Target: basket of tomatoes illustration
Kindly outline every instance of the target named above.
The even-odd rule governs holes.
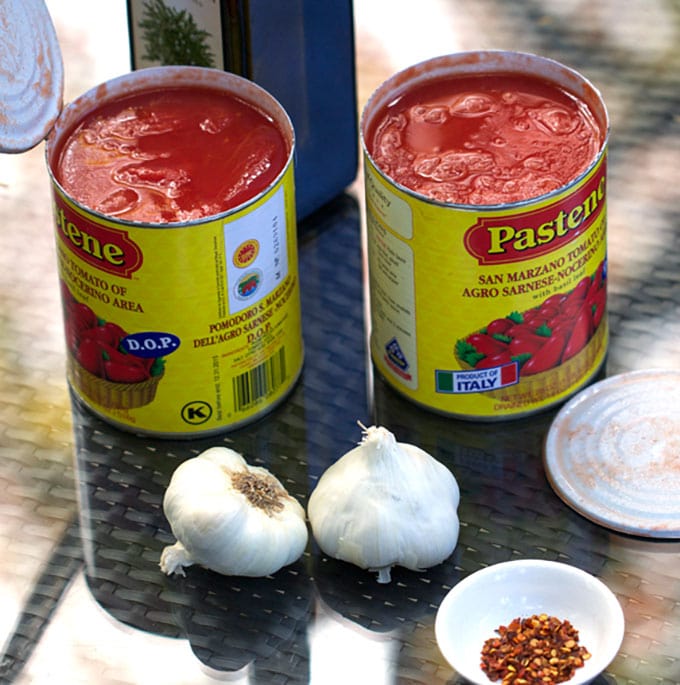
[[[606,262],[602,261],[592,276],[584,276],[571,291],[551,295],[535,308],[522,312],[512,312],[506,316],[492,321],[485,327],[456,342],[455,355],[461,367],[467,370],[489,369],[516,363],[519,375],[519,384],[490,391],[488,394],[502,400],[514,400],[520,395],[533,398],[537,401],[558,395],[586,377],[605,344],[606,326],[601,324],[606,310]]]
[[[160,358],[143,358],[127,352],[120,343],[128,334],[116,323],[99,319],[90,306],[75,299],[66,286],[62,284],[68,368],[68,376],[72,385],[87,398],[102,407],[114,409],[131,409],[147,405],[154,400],[158,385],[164,374],[164,360]]]

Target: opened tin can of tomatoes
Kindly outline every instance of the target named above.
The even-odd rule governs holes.
[[[501,51],[476,51],[443,56],[412,66],[388,79],[373,93],[362,114],[361,133],[364,158],[371,322],[371,354],[376,369],[394,389],[427,408],[464,419],[491,420],[524,416],[560,403],[594,378],[604,363],[608,341],[606,309],[606,154],[609,125],[607,110],[599,93],[585,77],[558,62],[536,55]]]
[[[222,71],[195,67],[157,67],[131,73],[90,90],[63,110],[47,139],[47,162],[52,182],[57,254],[65,325],[68,379],[73,391],[93,412],[120,428],[161,437],[195,437],[235,428],[262,415],[283,400],[295,383],[303,363],[293,166],[294,132],[286,112],[270,94],[248,80]]]

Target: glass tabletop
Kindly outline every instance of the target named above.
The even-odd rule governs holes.
[[[528,557],[561,561],[595,574],[617,595],[627,623],[621,651],[595,685],[676,685],[680,680],[680,541],[627,536],[595,524],[566,505],[550,487],[543,464],[544,440],[558,408],[517,420],[481,423],[457,420],[422,409],[399,395],[373,371],[367,347],[367,290],[361,179],[298,226],[305,360],[302,376],[285,402],[256,422],[217,436],[190,440],[152,439],[117,430],[90,413],[68,392],[47,179],[40,147],[21,156],[0,159],[0,192],[4,222],[0,235],[0,527],[3,654],[0,683],[198,684],[219,682],[329,685],[335,683],[465,685],[439,652],[434,633],[435,612],[448,591],[469,574],[497,562]],[[371,0],[355,6],[359,105],[391,73],[420,59],[458,49],[497,47],[541,52],[575,67],[601,88],[612,119],[609,162],[609,355],[601,376],[652,367],[679,368],[680,300],[680,186],[678,179],[680,76],[680,4],[657,2],[503,2],[491,0],[430,1],[417,5]],[[394,568],[390,585],[377,584],[375,575],[324,556],[312,539],[300,561],[267,578],[226,577],[192,566],[184,578],[161,574],[158,565],[162,547],[175,542],[160,505],[172,471],[183,461],[212,445],[226,445],[275,473],[303,507],[323,471],[362,437],[357,423],[386,425],[400,439],[428,450],[454,473],[461,490],[459,543],[450,558],[423,573]],[[74,96],[125,68],[125,11],[109,6],[110,22],[94,16],[85,3],[49,3],[65,55],[67,87]]]

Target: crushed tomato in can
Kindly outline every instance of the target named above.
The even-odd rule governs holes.
[[[555,61],[534,55],[501,51],[451,54],[418,64],[393,76],[378,88],[364,108],[361,129],[365,165],[366,216],[371,316],[371,354],[377,370],[393,388],[424,407],[461,418],[489,420],[527,415],[561,402],[596,376],[604,361],[608,338],[606,311],[606,146],[609,127],[607,111],[598,92],[584,77]]]
[[[285,398],[300,374],[303,358],[297,254],[293,166],[294,134],[288,116],[276,100],[259,86],[227,72],[194,67],[157,67],[127,74],[88,92],[64,109],[48,139],[47,160],[52,182],[58,263],[64,315],[68,380],[74,392],[91,410],[117,427],[160,437],[194,437],[235,428],[262,415]]]

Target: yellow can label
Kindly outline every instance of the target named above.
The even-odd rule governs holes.
[[[54,195],[58,261],[64,310],[69,382],[83,401],[98,414],[116,424],[145,433],[174,436],[208,433],[236,426],[263,413],[286,395],[299,375],[303,358],[297,254],[293,171],[292,163],[276,184],[256,202],[223,216],[180,226],[145,226],[102,218],[71,202],[55,184]]]
[[[594,376],[604,360],[608,339],[606,311],[606,158],[605,151],[589,173],[561,192],[533,202],[491,208],[444,205],[407,192],[384,177],[365,155],[365,179],[371,315],[371,354],[378,371],[399,391],[424,406],[453,415],[470,418],[500,418],[532,412],[565,399]]]

